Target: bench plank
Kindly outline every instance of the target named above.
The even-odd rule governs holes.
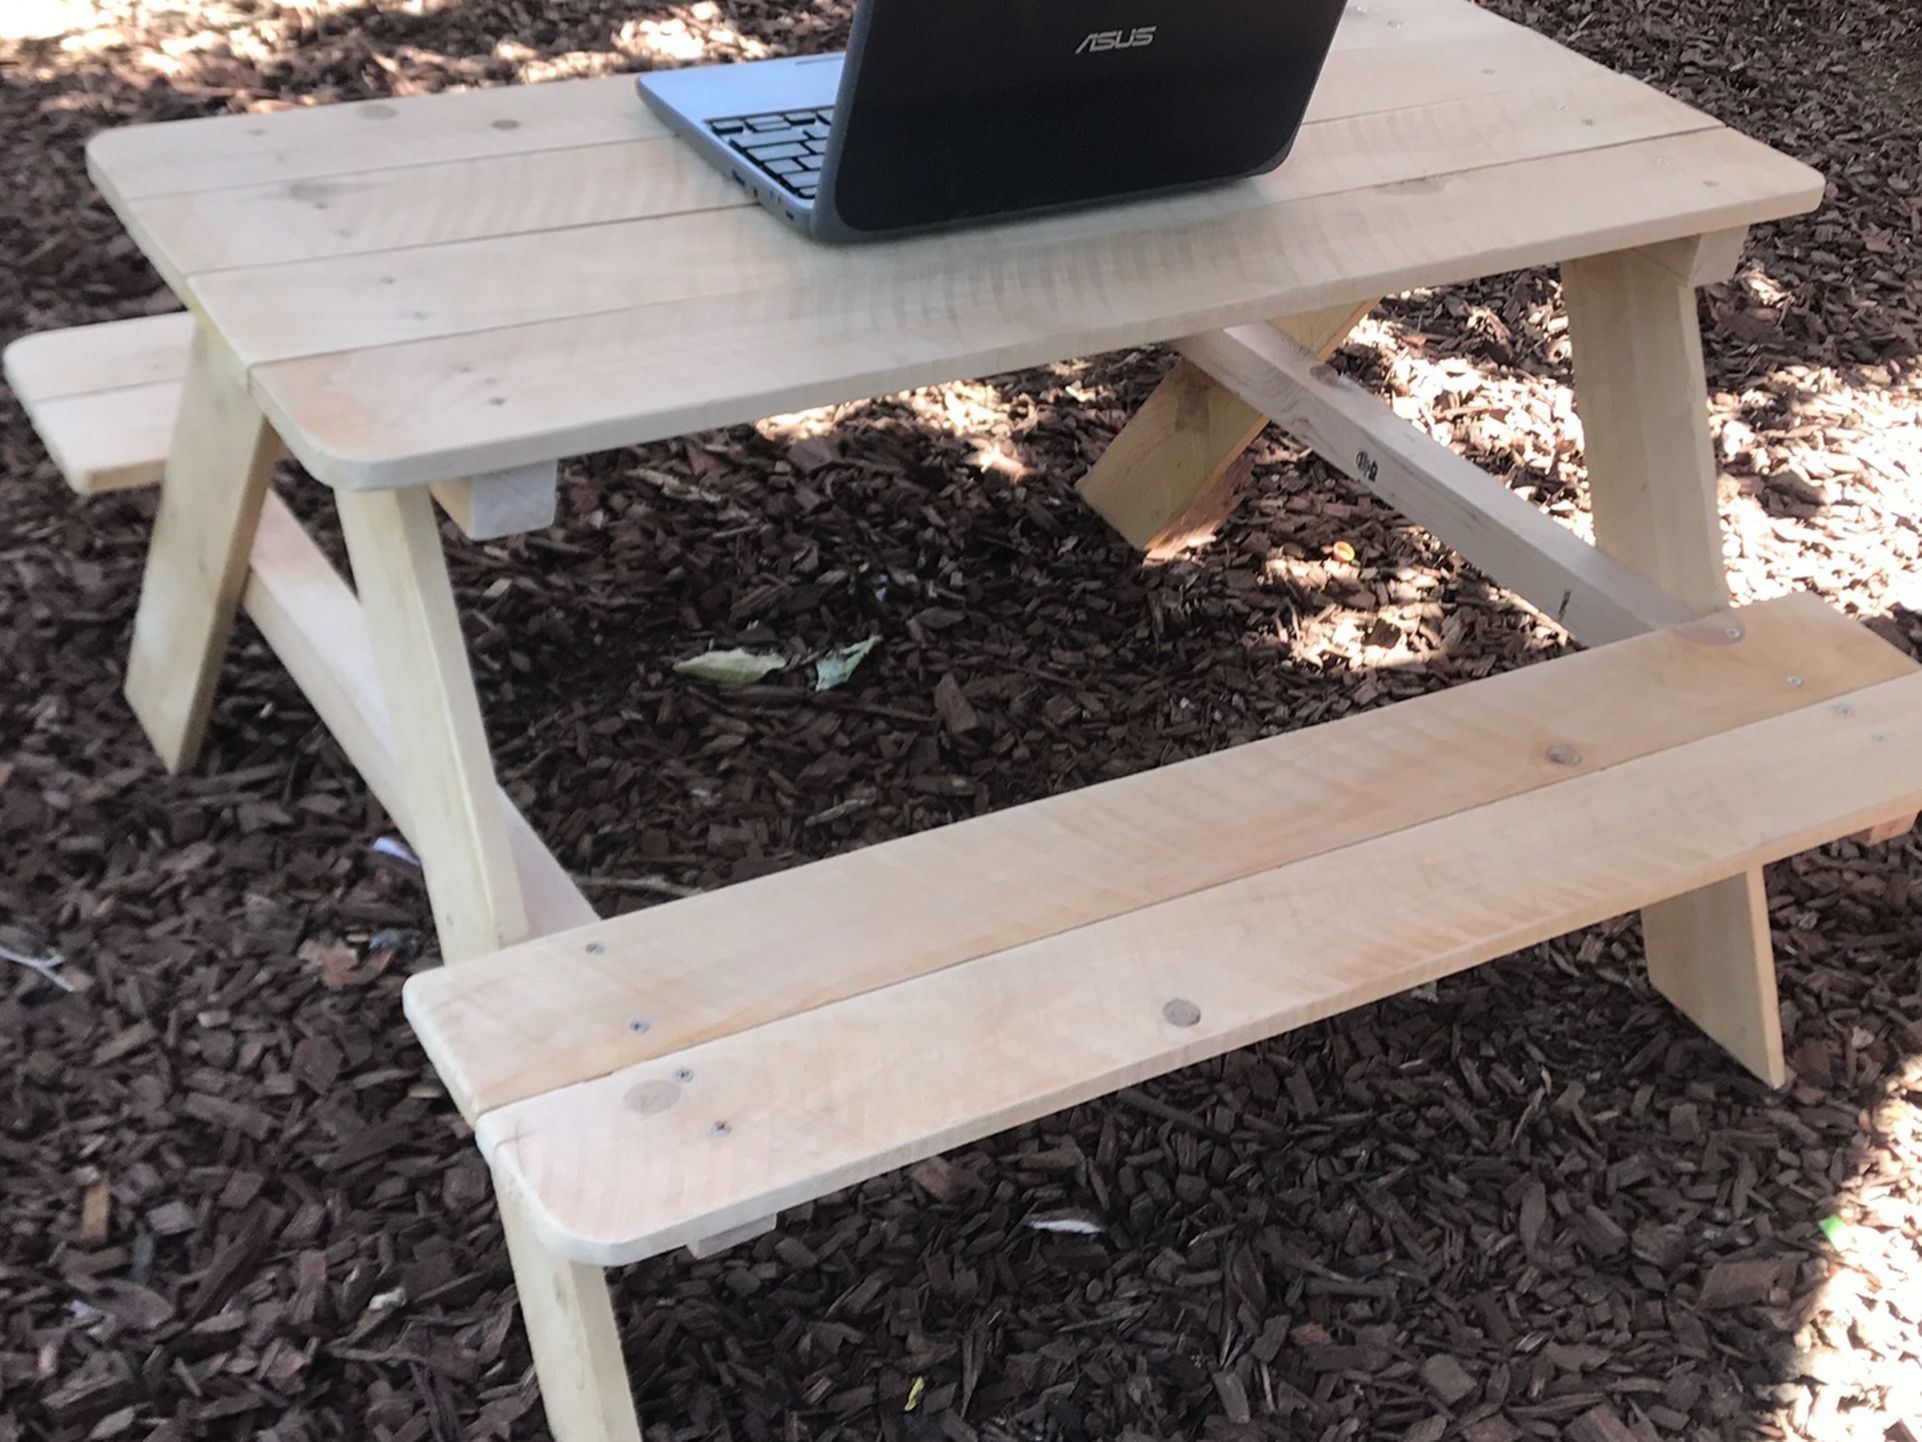
[[[469,1115],[915,976],[1368,839],[1912,672],[1908,658],[1812,598],[1797,595],[1741,612],[1742,640],[1729,643],[1727,616],[1518,671],[1359,716],[1067,794],[583,928],[409,982],[407,1011],[456,1103]]]
[[[477,1135],[496,1172],[527,1188],[543,1237],[567,1256],[608,1265],[635,1260],[1162,1073],[1369,1002],[1873,825],[1922,802],[1922,674],[1862,691],[1471,808],[1208,890],[771,1023],[486,1114]],[[1367,773],[1356,774],[1360,794],[1383,798]]]
[[[64,479],[77,494],[90,495],[160,484],[182,402],[194,324],[191,313],[179,312],[29,335],[6,349],[6,376]],[[431,483],[429,489],[446,514],[473,541],[488,541],[542,529],[554,523],[558,501],[557,469],[548,462]]]

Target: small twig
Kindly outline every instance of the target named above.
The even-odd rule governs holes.
[[[582,876],[576,879],[582,888],[637,892],[678,899],[704,894],[704,888],[687,886],[656,877],[639,877],[631,878]]]
[[[0,944],[0,957],[29,969],[64,992],[73,993],[79,989],[76,985],[58,972],[57,968],[64,964],[64,958],[56,954],[43,958],[36,958],[15,951]]]
[[[1231,1141],[1229,1134],[1211,1125],[1194,1113],[1154,1098],[1135,1088],[1127,1088],[1114,1094],[1117,1101],[1145,1114],[1192,1130],[1202,1135],[1221,1141]]]

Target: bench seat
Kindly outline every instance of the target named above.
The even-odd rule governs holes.
[[[32,334],[8,346],[3,359],[4,375],[69,487],[84,497],[160,483],[181,404],[194,325],[192,314],[178,312]],[[556,513],[555,467],[539,464],[467,479],[450,479],[430,487],[443,510],[471,540],[489,541],[551,525]]]
[[[503,1185],[524,1202],[543,1243],[570,1259],[606,1267],[752,1226],[771,1214],[914,1160],[1830,841],[1907,818],[1922,800],[1922,678],[1909,658],[1811,598],[1795,596],[1570,656],[1399,705],[966,822],[542,939],[408,981],[406,1012]]]
[[[4,355],[4,374],[66,482],[79,494],[90,495],[159,483],[181,397],[193,321],[185,312],[36,333],[10,344]]]

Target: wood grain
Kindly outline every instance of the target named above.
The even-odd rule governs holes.
[[[639,1258],[1136,1082],[1394,993],[1872,825],[1922,801],[1922,676],[1912,675],[1849,695],[1848,706],[1816,705],[1419,823],[1399,814],[1381,837],[751,1029],[484,1115],[476,1132],[495,1169],[527,1188],[539,1233],[565,1255],[609,1264]]]
[[[407,1012],[456,1103],[468,1116],[790,1014],[1383,834],[1496,796],[1545,785],[1912,671],[1907,657],[1809,597],[1792,597],[1744,612],[1745,638],[1729,644],[1722,625],[1656,634],[1312,729],[1149,772],[612,920],[409,982]]]

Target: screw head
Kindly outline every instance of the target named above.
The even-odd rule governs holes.
[[[647,1019],[638,1017],[630,1020],[627,1024],[627,1029],[631,1034],[638,1035],[645,1034],[650,1028],[650,1023]]]
[[[1853,706],[1846,703],[1842,703],[1837,705],[1835,709],[1837,715],[1846,718],[1852,717],[1856,714]]]
[[[1787,678],[1790,686],[1796,688],[1803,688],[1805,684],[1804,678],[1798,675],[1792,675]]]
[[[1725,634],[1729,640],[1734,641],[1742,639],[1745,633],[1743,627],[1738,624],[1733,624],[1727,627]]]
[[[710,1134],[715,1137],[726,1137],[731,1131],[731,1125],[725,1120],[717,1120],[710,1125]]]
[[[1195,1003],[1184,998],[1174,998],[1163,1007],[1163,1018],[1171,1025],[1182,1028],[1189,1028],[1198,1024],[1201,1019],[1201,1010]]]
[[[600,955],[605,953],[605,947],[603,943],[596,941],[587,944],[585,949],[588,954],[593,955]]]
[[[675,1081],[683,1085],[690,1083],[694,1079],[695,1073],[690,1067],[678,1067],[672,1074]]]
[[[1549,747],[1546,753],[1547,758],[1554,766],[1573,767],[1581,764],[1582,756],[1573,746],[1558,743]]]

